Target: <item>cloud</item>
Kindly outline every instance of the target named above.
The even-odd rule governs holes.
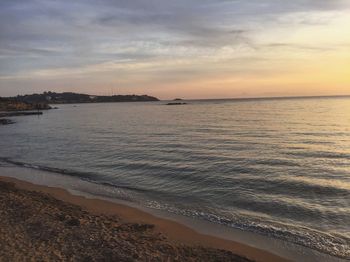
[[[264,48],[279,49],[279,48],[286,49],[296,49],[308,51],[331,51],[336,49],[337,47],[332,46],[324,47],[315,46],[309,45],[296,44],[290,43],[286,43],[280,42],[278,43],[272,43],[264,45],[262,45],[260,46]]]
[[[243,57],[252,57],[251,61],[258,61],[264,58],[262,53],[264,49],[289,50],[301,49],[319,52],[328,49],[320,43],[303,43],[271,38],[271,34],[283,37],[288,31],[298,26],[326,25],[335,18],[334,14],[348,9],[349,0],[298,0],[292,1],[270,0],[186,0],[169,1],[165,0],[77,0],[73,1],[63,0],[1,0],[0,5],[0,80],[26,76],[46,77],[48,73],[79,75],[99,65],[117,65],[119,71],[127,63],[134,66],[134,70],[141,70],[137,65],[146,64],[156,70],[163,60],[169,70],[168,74],[180,78],[181,73],[187,78],[189,72],[203,72],[208,73],[210,65],[225,64],[229,61],[237,61]],[[171,65],[171,61],[190,64],[182,71]],[[207,68],[200,66],[200,62],[206,64]]]

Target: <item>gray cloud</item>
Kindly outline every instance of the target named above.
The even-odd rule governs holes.
[[[31,70],[66,67],[66,68],[113,61],[117,62],[127,60],[141,61],[166,57],[195,57],[214,54],[222,47],[246,46],[253,49],[257,47],[254,41],[255,25],[273,23],[277,16],[299,12],[303,12],[341,10],[348,6],[348,0],[297,0],[293,1],[269,0],[182,0],[175,1],[155,0],[102,0],[98,1],[92,0],[61,1],[53,0],[1,0],[0,5],[0,75],[15,74]],[[280,48],[284,43],[271,43],[270,48]],[[308,23],[307,17],[299,23]]]
[[[261,45],[262,48],[269,48],[274,49],[278,48],[285,49],[298,49],[308,51],[331,51],[336,49],[338,47],[332,46],[327,47],[323,47],[308,45],[296,44],[290,43],[286,43],[280,42],[278,43],[272,43],[264,45]]]

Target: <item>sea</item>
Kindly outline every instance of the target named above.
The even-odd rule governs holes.
[[[91,195],[130,202],[149,209],[168,213],[263,236],[310,249],[337,259],[350,260],[350,97],[307,97],[299,98],[233,99],[229,100],[193,100],[184,105],[168,106],[166,101],[154,102],[126,103],[73,104],[58,105],[58,109],[46,111],[40,116],[26,116],[14,117],[15,124],[0,127],[0,169],[14,167],[43,171],[61,181],[80,181],[67,183],[67,187],[76,192],[84,192]],[[26,178],[35,181],[34,174]]]

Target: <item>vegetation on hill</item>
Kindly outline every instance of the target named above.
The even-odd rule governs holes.
[[[115,102],[137,102],[160,101],[155,97],[144,95],[124,95],[102,96],[97,96],[85,94],[81,94],[69,92],[60,93],[50,92],[45,92],[41,94],[19,95],[15,97],[0,97],[0,111],[14,111],[37,110],[42,110],[51,109],[50,104],[80,103],[92,103]]]
[[[139,102],[156,101],[160,101],[156,98],[151,96],[143,95],[124,95],[102,96],[97,96],[85,94],[81,94],[69,92],[60,93],[50,92],[45,92],[40,94],[25,95],[21,96],[6,98],[8,100],[29,104],[53,104],[76,103],[91,103],[114,102]]]

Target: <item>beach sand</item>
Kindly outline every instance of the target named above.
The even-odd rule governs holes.
[[[252,261],[286,261],[286,260],[268,252],[235,242],[201,234],[186,226],[173,221],[161,218],[132,207],[101,200],[72,195],[67,190],[36,185],[11,178],[0,177],[0,261],[47,260],[100,261]]]

